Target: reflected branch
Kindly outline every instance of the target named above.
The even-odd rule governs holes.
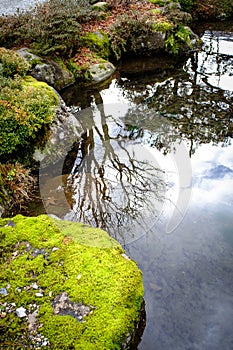
[[[164,173],[151,162],[136,154],[133,143],[129,143],[128,134],[123,127],[120,139],[111,136],[111,122],[108,126],[108,118],[105,117],[102,108],[101,113],[101,120],[103,124],[100,126],[95,125],[93,116],[93,127],[85,132],[77,148],[79,151],[77,155],[79,158],[78,162],[74,162],[74,166],[68,181],[67,192],[67,197],[72,198],[72,219],[102,228],[107,230],[120,241],[124,241],[123,230],[127,230],[128,236],[126,239],[133,239],[134,235],[139,233],[135,232],[136,225],[141,234],[145,229],[146,215],[151,216],[155,219],[161,209],[164,198],[165,189],[166,185],[164,181]],[[73,192],[71,196],[68,192]]]

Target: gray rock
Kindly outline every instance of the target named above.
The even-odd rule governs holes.
[[[37,80],[45,82],[59,91],[60,90],[74,83],[75,79],[73,75],[68,71],[62,68],[55,62],[51,60],[47,61],[34,54],[30,52],[28,48],[22,48],[16,52],[26,59],[26,61],[30,63],[31,67],[30,74]]]
[[[47,142],[43,150],[37,149],[34,153],[34,158],[36,161],[40,161],[40,169],[42,169],[49,165],[53,166],[56,164],[66,156],[68,151],[70,150],[75,141],[79,140],[82,130],[83,132],[81,125],[65,104],[61,97],[58,94],[59,100],[59,106],[57,110],[56,116],[51,126],[50,131],[50,137]],[[62,133],[62,139],[60,136]]]
[[[28,321],[29,331],[33,330],[35,328],[36,324],[36,318],[38,314],[38,310],[37,310],[32,313],[28,315]]]
[[[116,69],[116,68],[112,63],[108,62],[105,62],[96,64],[90,66],[89,71],[90,77],[92,81],[98,83],[103,81],[107,79],[111,76],[112,76]]]
[[[8,294],[7,289],[5,288],[0,288],[0,294],[4,296],[7,296]]]
[[[38,289],[38,287],[37,283],[33,283],[32,286],[33,289]]]
[[[84,318],[90,314],[94,308],[95,307],[89,306],[87,306],[81,303],[73,302],[71,301],[66,292],[64,292],[57,296],[56,296],[53,302],[53,310],[55,315],[68,315],[74,317],[77,321],[82,322],[84,321]]]
[[[26,311],[26,309],[22,307],[20,307],[16,309],[16,313],[19,318],[22,318],[27,316]]]
[[[108,3],[106,2],[98,2],[96,3],[92,6],[94,10],[103,11],[104,11],[104,12],[108,10]]]
[[[165,48],[165,34],[161,32],[157,32],[157,30],[155,33],[149,34],[145,37],[144,36],[143,40],[140,38],[136,39],[134,43],[135,49],[133,50],[137,53],[150,52],[159,51]]]
[[[6,225],[6,226],[15,227],[15,223],[13,221],[9,220]]]

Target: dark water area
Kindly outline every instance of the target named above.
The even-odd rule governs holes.
[[[81,140],[76,140],[64,159],[63,174],[45,177],[41,190],[48,199],[44,201],[46,212],[73,221],[80,221],[105,229],[124,246],[128,255],[136,260],[143,273],[147,323],[138,350],[233,350],[233,147],[233,31],[209,27],[203,30],[203,48],[188,58],[174,69],[171,62],[164,59],[164,70],[156,59],[140,58],[122,63],[121,69],[112,80],[101,86],[80,88],[74,87],[63,91],[63,97],[82,125],[84,131]]]

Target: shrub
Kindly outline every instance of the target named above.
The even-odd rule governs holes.
[[[0,17],[0,24],[1,28],[0,39],[0,45],[10,48],[16,45],[22,46],[26,44],[33,48],[35,52],[41,55],[50,56],[54,55],[66,57],[72,55],[80,45],[80,37],[81,23],[85,22],[98,15],[93,12],[88,0],[71,0],[67,1],[59,0],[49,0],[44,3],[37,5],[35,9],[24,13],[20,13],[13,16]]]
[[[181,8],[185,11],[189,12],[191,10],[193,6],[194,0],[179,0],[179,2],[181,6]]]
[[[32,142],[37,136],[39,131],[43,125],[51,122],[55,113],[57,107],[58,101],[56,94],[44,83],[38,82],[31,78],[31,80],[21,81],[21,85],[15,88],[7,86],[3,87],[0,92],[0,155],[10,154],[20,147]]]
[[[29,67],[28,63],[22,58],[11,50],[0,49],[0,136],[0,156],[9,155],[20,147],[31,144],[33,139],[36,139],[39,131],[44,125],[50,123],[55,113],[58,103],[58,98],[56,94],[47,84],[37,81],[30,77],[23,77]]]
[[[25,168],[19,163],[13,164],[0,164],[0,205],[3,205],[7,210],[13,214],[18,210],[24,208],[25,203],[32,198],[35,184],[35,180],[30,174],[29,170]]]
[[[0,48],[0,75],[1,75],[5,77],[10,77],[12,78],[17,74],[21,76],[25,76],[30,67],[30,65],[26,62],[24,58],[23,58],[12,50],[8,50],[5,48]]]
[[[132,17],[133,16],[124,15],[120,16],[116,23],[112,26],[111,31],[109,34],[109,41],[111,44],[111,49],[113,54],[118,61],[124,52],[136,52],[136,43],[141,40],[149,34],[153,32],[153,28],[152,23],[148,22],[147,18],[138,19],[136,14]]]
[[[183,25],[179,25],[174,27],[173,28],[168,35],[165,43],[167,50],[171,50],[174,54],[178,54],[182,49],[182,46],[187,45],[190,49],[192,46],[192,45],[190,37],[190,32],[189,28],[183,26]]]

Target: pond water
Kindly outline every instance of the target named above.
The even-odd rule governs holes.
[[[205,350],[233,350],[233,157],[233,144],[232,140],[233,124],[233,33],[207,29],[203,35],[203,50],[197,52],[179,67],[172,71],[166,61],[163,69],[158,69],[158,59],[140,59],[123,63],[120,71],[107,85],[82,89],[74,88],[64,91],[63,96],[81,123],[84,130],[81,140],[77,140],[64,159],[63,175],[55,174],[45,178],[43,187],[46,211],[66,219],[78,221],[104,228],[123,245],[129,256],[136,260],[143,273],[147,323],[138,350]]]
[[[29,10],[33,9],[33,7],[40,3],[44,2],[46,0],[0,0],[0,15],[4,14],[5,15],[11,15],[18,12],[19,11]]]

